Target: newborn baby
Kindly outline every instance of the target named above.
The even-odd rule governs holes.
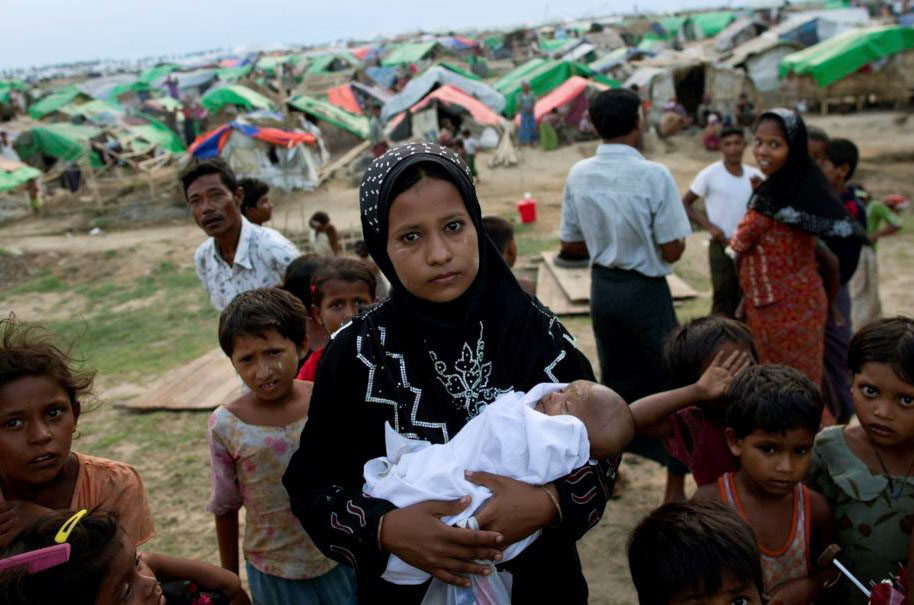
[[[434,444],[400,436],[387,423],[385,430],[387,456],[368,461],[364,466],[365,493],[403,507],[427,500],[454,500],[470,495],[471,504],[458,515],[441,518],[448,525],[463,526],[476,522],[470,520],[491,496],[490,490],[465,480],[465,471],[482,471],[505,476],[534,485],[546,484],[570,473],[593,459],[604,459],[618,454],[634,435],[634,422],[627,404],[610,388],[588,381],[577,381],[567,385],[550,383],[537,385],[527,393],[513,392],[500,396],[466,424],[447,444]],[[396,584],[421,584],[431,576],[391,554],[383,579]],[[505,549],[503,561],[509,561],[540,536],[538,531]]]

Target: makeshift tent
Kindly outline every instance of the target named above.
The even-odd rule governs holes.
[[[564,108],[564,119],[570,124],[577,125],[588,105],[588,91],[596,92],[606,90],[609,86],[578,76],[573,76],[557,88],[537,101],[534,112],[535,118],[538,125],[543,116],[555,109]],[[520,122],[520,116],[515,116],[515,124],[519,126]]]
[[[163,150],[170,153],[181,153],[185,150],[185,146],[181,138],[172,130],[162,123],[147,115],[142,115],[147,124],[133,125],[128,126],[128,130],[131,134],[152,144],[157,145]]]
[[[80,104],[71,103],[59,109],[60,112],[72,118],[79,116],[98,125],[109,124],[113,124],[119,121],[126,113],[123,108],[115,104],[101,100],[95,100]]]
[[[367,117],[354,115],[327,102],[303,95],[299,95],[287,101],[291,108],[300,111],[313,118],[320,121],[325,121],[362,139],[367,138],[369,122]]]
[[[350,54],[346,53],[329,54],[321,55],[311,58],[310,62],[305,72],[310,75],[316,75],[341,71],[351,68],[355,68],[359,66],[359,62]]]
[[[174,64],[163,64],[148,69],[139,76],[138,81],[151,85],[179,68]]]
[[[657,32],[657,29],[652,30],[652,34],[649,34],[645,37],[650,37],[653,35],[661,39],[672,39],[677,37],[681,34],[685,35],[690,18],[687,16],[670,16],[659,19],[657,23],[663,33]]]
[[[273,104],[270,99],[246,87],[239,85],[229,85],[223,87],[210,90],[201,98],[201,103],[208,111],[217,111],[227,105],[233,105],[247,110],[258,109],[273,110]]]
[[[89,155],[92,166],[101,167],[101,162],[95,153],[90,151],[90,140],[103,132],[99,129],[88,125],[78,125],[67,123],[57,123],[31,127],[19,135],[14,142],[14,147],[21,159],[34,163],[41,162],[41,156],[48,156],[67,161],[77,161]]]
[[[735,13],[728,11],[697,13],[692,15],[691,19],[696,35],[705,38],[710,38],[715,36],[722,31],[736,19]]]
[[[451,62],[440,61],[438,65],[455,73],[464,77],[475,80],[481,80],[481,78],[475,74],[460,66],[455,63]]]
[[[216,70],[216,77],[222,82],[234,82],[248,75],[253,69],[252,63],[247,65],[239,66],[222,67]]]
[[[720,53],[724,53],[736,47],[755,38],[767,29],[767,25],[748,18],[742,18],[734,21],[715,36],[714,41],[714,49]]]
[[[388,49],[381,62],[381,66],[394,66],[405,64],[416,63],[424,59],[431,57],[439,46],[439,42],[434,41],[414,42],[408,42],[396,45]]]
[[[375,83],[385,88],[392,88],[397,79],[396,68],[388,66],[386,67],[380,66],[371,66],[365,68],[364,73]]]
[[[440,44],[451,51],[457,52],[475,49],[479,47],[479,42],[463,36],[456,35],[439,39]]]
[[[542,59],[534,59],[527,62],[495,82],[494,88],[505,96],[506,101],[503,114],[513,118],[516,108],[516,100],[522,89],[523,82],[529,82],[533,92],[539,97],[549,93],[571,77],[577,75],[587,77],[603,78],[587,66],[579,63],[564,61],[554,61]],[[602,83],[610,85],[612,81],[604,79]]]
[[[568,51],[581,44],[584,41],[578,38],[576,39],[552,39],[540,38],[538,43],[541,51],[546,54],[553,55],[560,55]]]
[[[500,126],[504,119],[483,103],[454,86],[445,85],[438,88],[428,95],[418,103],[410,108],[410,112],[415,113],[425,108],[434,102],[447,106],[456,106],[466,111],[479,125]]]
[[[321,161],[317,146],[318,140],[312,133],[286,131],[281,129],[260,127],[235,120],[199,136],[188,149],[188,153],[198,158],[222,156],[239,177],[251,177],[259,179],[271,186],[286,191],[297,189],[311,190],[317,186]]]
[[[173,79],[177,81],[177,86],[179,95],[182,99],[188,96],[194,97],[201,96],[206,89],[212,84],[216,77],[217,70],[207,68],[184,72],[176,71],[160,78],[154,83],[154,87],[165,89],[167,88],[165,83],[167,79]]]
[[[370,105],[375,104],[381,106],[394,95],[376,87],[369,87],[357,82],[350,82],[327,90],[327,99],[329,103],[356,115],[362,115]]]
[[[116,74],[109,76],[103,76],[89,79],[84,81],[77,85],[77,89],[86,95],[95,99],[103,99],[108,100],[113,98],[111,93],[120,93],[127,92],[133,89],[133,85],[137,83],[137,77],[133,74]]]
[[[19,162],[0,156],[0,192],[8,191],[16,188],[24,184],[29,180],[37,178],[41,176],[41,172],[36,169],[21,162]]]
[[[914,49],[914,28],[890,25],[849,31],[804,50],[791,54],[781,61],[780,73],[782,77],[790,73],[797,75],[810,75],[819,87],[826,87],[865,66],[890,55]]]
[[[74,86],[69,86],[56,91],[44,97],[29,107],[28,112],[31,117],[35,119],[40,119],[79,99],[85,101],[91,100],[89,96],[82,92]]]
[[[402,91],[386,102],[382,109],[381,119],[385,122],[395,115],[407,110],[423,98],[437,86],[446,84],[454,86],[466,93],[478,99],[495,112],[501,112],[505,106],[505,100],[504,96],[483,82],[464,77],[440,66],[434,66],[419,76],[409,81]]]

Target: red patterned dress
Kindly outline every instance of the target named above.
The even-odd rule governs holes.
[[[740,256],[739,274],[748,325],[755,339],[761,363],[777,363],[790,366],[804,373],[817,385],[821,384],[823,372],[824,332],[827,316],[827,300],[822,280],[817,271],[814,236],[786,225],[750,208],[732,239],[731,246]]]

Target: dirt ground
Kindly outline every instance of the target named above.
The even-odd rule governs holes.
[[[22,320],[43,322],[81,317],[102,294],[88,290],[71,291],[50,286],[16,294],[11,287],[32,279],[61,276],[88,284],[98,281],[131,285],[162,265],[186,277],[192,266],[193,251],[204,237],[188,216],[140,227],[112,222],[98,235],[87,234],[85,217],[69,214],[0,224],[0,315],[14,310]],[[160,533],[149,547],[217,561],[211,517],[203,511],[208,490],[205,415],[181,413],[152,417],[124,412],[106,404],[136,393],[157,376],[152,372],[139,376],[99,376],[101,407],[86,422],[87,437],[80,450],[119,458],[136,465],[146,480]],[[530,228],[519,229],[520,252],[529,256],[556,245],[562,189],[571,164],[594,153],[596,143],[575,145],[550,152],[522,149],[519,167],[487,169],[485,153],[478,161],[482,181],[478,188],[484,212],[516,217],[514,203],[528,191],[537,199],[538,221]],[[610,503],[601,522],[578,544],[591,590],[591,603],[603,604],[637,603],[626,569],[624,546],[627,534],[639,519],[660,503],[664,476],[656,464],[631,456],[624,463],[626,482],[621,498]],[[852,138],[861,147],[862,159],[856,178],[876,197],[898,192],[914,198],[911,164],[914,153],[914,120],[901,123],[899,114],[885,112],[810,118],[809,122],[825,129],[830,135]],[[312,193],[273,196],[277,206],[271,225],[294,237],[303,235],[307,219],[317,209],[328,211],[337,227],[359,229],[358,196],[348,179],[341,178]],[[880,243],[879,256],[882,296],[886,313],[914,314],[910,293],[914,287],[914,233],[908,232]],[[647,156],[668,165],[683,193],[696,173],[718,156],[701,149],[694,135],[677,137],[667,145],[652,140]],[[710,305],[705,233],[690,236],[685,256],[676,267],[681,276],[703,295],[678,309],[681,320],[707,313]],[[596,362],[593,336],[588,318],[575,318],[565,321],[591,360]],[[147,449],[129,436],[141,427],[157,431],[166,442],[164,450]],[[130,312],[173,302],[153,291],[146,299],[125,301],[117,310]],[[185,431],[189,425],[194,432],[177,456],[168,449],[167,436]],[[181,305],[206,305],[196,292]],[[210,312],[204,319],[215,334],[214,316]],[[161,460],[150,456],[149,451],[168,452]],[[117,438],[103,433],[117,427]],[[905,218],[906,227],[914,226],[910,216]],[[755,163],[747,149],[746,162]]]

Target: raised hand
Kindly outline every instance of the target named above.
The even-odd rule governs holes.
[[[715,356],[712,362],[702,375],[697,384],[702,400],[708,401],[718,399],[725,395],[734,377],[745,368],[752,364],[752,358],[746,351],[734,350],[724,358],[724,351],[719,351]]]

